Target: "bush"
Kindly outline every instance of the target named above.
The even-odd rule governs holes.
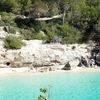
[[[78,43],[79,41],[79,36],[74,36],[76,37],[72,36],[69,36],[71,37],[64,37],[61,42],[63,44],[69,44]]]
[[[15,15],[12,13],[2,12],[1,14],[0,12],[1,16],[1,19],[5,22],[9,22],[15,18]]]
[[[19,28],[19,32],[20,32],[23,38],[23,39],[28,40],[38,39],[39,40],[44,40],[45,39],[45,35],[43,31],[37,32],[39,33],[35,32],[34,28],[23,29]]]
[[[47,42],[51,42],[57,34],[55,30],[56,30],[56,27],[48,24],[47,23],[43,23],[42,26],[42,30],[45,34],[46,36],[46,40]]]
[[[6,37],[4,43],[5,41],[5,46],[4,44],[5,48],[10,49],[19,49],[23,46],[23,42],[22,41],[19,37],[12,36],[8,36]]]
[[[5,24],[1,19],[0,22],[0,26],[4,26]]]
[[[0,12],[2,23],[3,21],[3,25],[7,26],[11,26],[16,27],[16,24],[14,20],[15,18],[15,14],[11,13],[3,12],[1,14]]]
[[[35,34],[23,34],[23,38],[26,40],[32,40],[36,39],[41,40],[45,40],[46,37],[39,33]]]
[[[79,31],[75,28],[66,23],[67,24],[62,25],[64,26],[59,26],[58,29],[58,34],[64,38],[62,39],[61,43],[66,44],[70,44],[75,43],[80,41],[81,37],[81,35]]]
[[[11,27],[10,25],[9,29],[9,33],[14,34],[16,34],[17,28],[15,27]]]
[[[42,22],[36,21],[32,18],[25,18],[22,16],[18,16],[15,18],[15,22],[17,26],[18,27],[22,29],[22,33],[24,30],[24,28],[26,32],[27,30],[30,31],[39,32],[40,31],[42,26],[41,23]]]
[[[11,12],[17,12],[19,8],[18,0],[0,0],[0,11]]]

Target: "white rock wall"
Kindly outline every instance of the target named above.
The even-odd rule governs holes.
[[[90,52],[89,54],[87,47],[88,49],[88,45],[84,44],[78,45],[80,44],[69,45],[53,44],[42,44],[42,41],[35,40],[31,41],[33,40],[29,41],[24,41],[26,44],[27,45],[21,48],[23,49],[15,50],[6,50],[3,48],[2,47],[0,51],[3,51],[1,52],[0,53],[0,62],[2,61],[4,65],[5,64],[8,62],[12,63],[11,64],[11,66],[20,67],[37,66],[44,66],[59,65],[63,65],[67,63],[68,61],[72,62],[72,66],[73,66],[78,63],[77,59],[75,58],[81,58],[82,55],[83,57],[87,58],[87,56],[90,56]],[[76,47],[73,51],[72,47],[74,46]],[[1,60],[3,59],[3,61]]]

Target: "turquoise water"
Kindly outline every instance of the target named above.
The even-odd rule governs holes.
[[[100,73],[98,72],[69,72],[65,73],[65,72],[63,73],[56,73],[42,74],[36,75],[32,74],[26,75],[0,75],[0,100],[36,100],[36,98],[39,94],[39,88],[43,87],[50,88],[50,99],[48,100],[100,100]]]

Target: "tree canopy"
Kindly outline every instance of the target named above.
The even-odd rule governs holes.
[[[100,41],[100,0],[0,0],[0,11],[1,17],[4,13],[8,13],[4,15],[6,15],[8,16],[8,14],[18,16],[19,15],[27,17],[27,19],[22,19],[19,23],[19,20],[13,19],[12,25],[14,24],[18,28],[23,28],[31,30],[32,29],[33,30],[35,31],[32,33],[39,31],[43,31],[45,34],[59,35],[63,37],[63,39],[69,40],[73,41],[74,39],[78,41],[85,42],[89,40],[90,39],[97,41]],[[49,21],[50,20],[40,21],[34,21],[35,18],[41,18],[48,17],[46,18],[52,17],[57,15],[63,15],[61,18],[53,19]],[[11,21],[12,16],[11,18],[7,18]],[[44,23],[46,27],[44,29]],[[1,18],[4,19],[4,16]],[[9,24],[9,21],[6,22]],[[79,37],[80,34],[80,39]],[[52,27],[53,25],[53,29]],[[30,27],[31,29],[29,29]],[[47,31],[48,29],[48,33]],[[11,14],[12,13],[14,14]],[[70,37],[72,38],[69,38]],[[76,38],[78,39],[75,39]]]

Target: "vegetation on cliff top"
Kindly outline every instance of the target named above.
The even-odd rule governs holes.
[[[19,49],[23,46],[23,42],[22,42],[21,38],[13,36],[7,36],[5,39],[5,46],[4,44],[5,48],[10,49]]]
[[[42,39],[47,41],[48,42],[54,41],[55,37],[60,37],[62,38],[61,43],[70,43],[81,42],[85,42],[89,40],[93,40],[99,42],[100,42],[100,0],[0,0],[0,16],[1,14],[0,26],[9,26],[10,32],[12,33],[16,33],[14,32],[19,31],[25,39]],[[42,18],[42,20],[40,19],[37,18]],[[57,17],[52,17],[55,16]],[[41,33],[42,31],[42,35]]]

